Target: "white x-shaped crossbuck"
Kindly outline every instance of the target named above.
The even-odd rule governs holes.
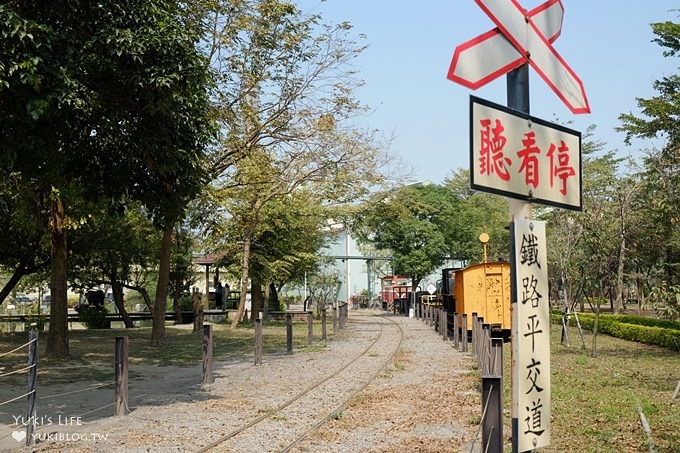
[[[521,7],[517,0],[474,0],[497,26],[493,29],[456,47],[447,78],[472,89],[476,89],[526,63],[530,64],[540,76],[573,113],[590,113],[590,108],[582,82],[551,44],[560,36],[564,11],[561,0],[549,0],[528,12]]]

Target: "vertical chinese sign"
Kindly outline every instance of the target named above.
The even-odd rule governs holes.
[[[512,379],[513,405],[512,409],[513,441],[517,440],[518,451],[530,451],[550,444],[551,393],[550,388],[550,327],[546,236],[544,222],[527,219],[515,219],[512,224],[513,250],[513,273],[515,293],[512,299],[512,338],[513,374]]]
[[[470,100],[470,171],[472,188],[530,202],[535,202],[580,211],[582,202],[581,187],[581,134],[577,132],[472,96]]]

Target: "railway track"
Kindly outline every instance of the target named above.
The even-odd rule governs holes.
[[[354,398],[394,361],[395,356],[400,349],[404,336],[403,328],[389,317],[366,313],[352,315],[351,322],[355,335],[352,340],[364,342],[365,346],[351,356],[339,360],[339,364],[299,389],[292,397],[257,417],[242,421],[239,426],[198,450],[200,452],[238,451],[285,452],[293,451],[311,433],[332,419],[338,417]],[[271,439],[277,439],[274,446]]]

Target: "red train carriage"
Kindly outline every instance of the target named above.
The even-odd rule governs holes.
[[[411,290],[411,280],[408,276],[392,275],[390,276],[385,276],[381,278],[381,298],[383,309],[395,312],[398,310],[402,312],[402,308],[409,299]]]

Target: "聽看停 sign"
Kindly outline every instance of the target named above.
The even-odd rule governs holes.
[[[529,202],[549,205],[574,210],[582,210],[581,173],[581,133],[476,97],[470,96],[470,172],[472,189],[493,193]]]

